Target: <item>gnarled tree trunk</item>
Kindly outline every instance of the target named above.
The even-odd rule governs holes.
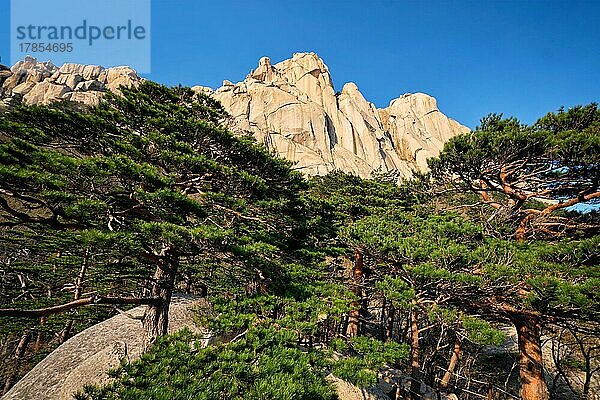
[[[518,337],[519,357],[519,368],[521,383],[521,398],[524,400],[549,400],[549,392],[544,379],[541,340],[541,322],[537,316],[526,314],[514,314],[510,316],[516,328]]]
[[[143,327],[146,335],[144,349],[145,351],[156,341],[158,337],[166,334],[168,327],[168,316],[170,303],[173,291],[175,278],[177,273],[179,261],[176,255],[171,250],[164,250],[161,255],[161,262],[157,267],[153,279],[153,283],[151,291],[151,297],[160,299],[157,303],[149,305],[143,319]]]

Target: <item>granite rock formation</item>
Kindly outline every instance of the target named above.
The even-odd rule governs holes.
[[[22,61],[17,62],[10,70],[0,68],[0,93],[4,103],[12,103],[22,101],[27,104],[48,104],[54,101],[69,100],[91,105],[97,104],[106,90],[117,91],[121,85],[125,86],[136,85],[141,79],[134,70],[128,67],[115,67],[106,69],[99,66],[68,63],[59,68],[50,62],[41,62],[29,56]]]
[[[143,347],[143,330],[141,320],[147,307],[140,306],[99,323],[75,335],[43,359],[3,396],[1,400],[73,400],[75,392],[82,391],[85,385],[104,385],[112,380],[107,373],[110,369],[118,367],[123,359],[132,361],[140,357]],[[193,321],[198,307],[208,308],[206,300],[184,295],[175,295],[170,306],[169,315],[168,332],[173,333],[185,327],[193,332],[211,338],[208,332]]]
[[[228,81],[223,81],[223,86],[213,92],[204,87],[193,87],[199,92],[212,94],[232,116],[231,128],[238,132],[249,132],[280,156],[297,162],[296,168],[310,175],[321,175],[337,169],[367,177],[374,171],[399,171],[402,176],[408,176],[415,170],[427,170],[426,159],[437,155],[449,138],[470,130],[440,112],[433,97],[420,93],[403,95],[391,101],[388,107],[379,109],[367,101],[354,83],[346,83],[340,92],[335,92],[328,68],[315,53],[296,53],[292,58],[273,65],[266,56],[261,59],[256,70],[251,71],[244,81],[234,84]]]
[[[229,126],[236,133],[251,133],[270,150],[282,157],[296,162],[295,168],[309,175],[322,175],[334,170],[340,170],[368,178],[374,171],[387,172],[397,171],[400,176],[409,176],[415,171],[427,170],[426,158],[438,155],[447,139],[470,130],[441,113],[433,97],[420,93],[403,95],[391,101],[388,107],[379,109],[366,100],[354,83],[346,83],[340,92],[335,92],[328,68],[315,53],[296,53],[292,58],[273,65],[266,56],[261,59],[257,68],[249,73],[244,80],[235,84],[227,80],[216,90],[202,86],[192,87],[196,92],[209,95],[220,101],[230,115]],[[129,67],[104,68],[90,65],[65,64],[59,68],[50,62],[40,62],[30,56],[9,69],[0,67],[0,95],[5,103],[47,104],[59,100],[69,100],[91,105],[97,104],[107,90],[118,92],[118,87],[138,84],[142,79]]]

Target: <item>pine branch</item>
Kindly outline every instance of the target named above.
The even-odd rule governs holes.
[[[62,313],[70,310],[89,305],[98,304],[124,304],[147,305],[152,305],[159,304],[161,300],[160,298],[112,297],[93,296],[92,297],[84,298],[60,305],[48,307],[40,309],[25,310],[23,309],[0,309],[0,317],[15,317],[38,318]]]

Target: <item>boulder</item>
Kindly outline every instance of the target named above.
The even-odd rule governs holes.
[[[82,73],[83,79],[88,80],[93,80],[98,79],[103,71],[105,71],[103,67],[99,66],[91,65],[86,65],[84,68]]]
[[[27,72],[26,75],[25,81],[28,82],[36,83],[44,81],[45,79],[50,77],[54,74],[49,70],[43,69],[34,69]]]
[[[33,57],[29,56],[25,56],[24,60],[19,61],[14,65],[12,66],[11,70],[12,72],[16,72],[21,70],[25,70],[32,69],[37,65],[37,60]]]
[[[11,93],[13,88],[14,88],[26,80],[27,74],[24,70],[19,70],[16,72],[10,72],[13,74],[6,77],[3,83],[2,89],[4,93]]]
[[[137,85],[141,79],[134,70],[128,67],[118,67],[106,69],[100,66],[65,63],[59,69],[50,62],[42,63],[31,57],[26,57],[25,59],[16,63],[11,70],[0,70],[0,84],[2,84],[2,94],[6,96],[21,95],[15,98],[21,99],[28,104],[47,104],[54,101],[65,100],[80,102],[89,105],[97,105],[107,89],[117,92],[119,87]]]
[[[10,68],[13,73],[21,71],[30,72],[35,70],[42,71],[46,71],[52,74],[57,70],[57,67],[49,61],[47,62],[40,62],[35,58],[30,56],[26,56],[25,59],[18,62]]]
[[[119,93],[119,87],[122,86],[128,87],[131,86],[138,86],[140,79],[135,70],[125,66],[117,67],[109,68],[107,71],[105,84],[108,89],[114,92]]]
[[[0,72],[0,95],[2,91],[3,90],[1,90],[4,83],[7,79],[13,75],[13,73],[9,70],[11,69],[1,69]],[[5,67],[1,65],[0,65],[0,67]]]
[[[27,81],[18,85],[12,89],[12,93],[14,94],[18,94],[25,95],[31,91],[36,84],[36,83]]]
[[[37,84],[37,83],[42,82],[53,75],[57,69],[51,62],[39,62],[34,57],[28,56],[23,60],[18,62],[9,69],[11,70],[2,69],[0,72],[0,84],[3,86],[1,91],[3,96],[10,96],[15,88],[25,82]],[[30,89],[31,84],[26,86],[22,86],[18,89],[21,93],[25,88]]]
[[[143,330],[141,320],[147,307],[141,306],[120,314],[97,324],[77,334],[61,345],[40,362],[18,382],[3,396],[1,400],[72,400],[74,393],[83,389],[85,385],[99,385],[111,382],[108,371],[119,366],[122,360],[133,361],[141,356],[143,345]],[[169,311],[168,332],[172,333],[184,327],[196,333],[206,335],[207,331],[194,322],[195,308],[207,306],[205,300],[183,295],[174,295]]]
[[[86,65],[79,64],[73,63],[65,63],[60,67],[59,72],[64,75],[77,74],[83,75]]]
[[[356,386],[329,373],[326,377],[326,379],[333,384],[340,400],[390,400],[390,397],[378,386],[371,388],[363,388]]]
[[[91,90],[92,91],[78,91],[65,93],[62,98],[65,100],[72,101],[92,106],[97,106],[104,95],[104,92]]]
[[[48,104],[54,101],[61,99],[65,93],[72,91],[69,87],[55,84],[50,82],[45,81],[36,85],[25,95],[23,99],[26,104]]]
[[[75,88],[75,91],[84,91],[82,92],[91,91],[103,91],[105,87],[105,85],[101,82],[94,80],[87,80],[89,81],[84,81],[77,84]]]
[[[250,78],[265,82],[272,82],[276,74],[272,66],[268,57],[262,57],[259,61],[258,67],[255,71],[251,71],[247,78],[248,79]]]
[[[212,95],[214,92],[215,91],[211,88],[203,86],[195,86],[191,87],[192,92],[193,91],[200,94]]]
[[[54,82],[57,84],[67,86],[72,89],[72,90],[76,88],[79,83],[83,81],[83,76],[78,73],[61,73],[58,77]]]

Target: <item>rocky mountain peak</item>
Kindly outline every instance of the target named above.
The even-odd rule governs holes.
[[[282,71],[290,84],[301,87],[306,86],[317,84],[323,89],[330,87],[333,91],[333,86],[330,74],[328,68],[320,57],[314,53],[295,53],[292,58],[282,61],[275,65],[277,69]]]
[[[268,57],[262,57],[259,61],[258,66],[256,70],[251,70],[247,76],[246,81],[250,80],[254,80],[267,83],[271,83],[272,82],[279,77],[279,75],[273,66],[272,66]]]
[[[115,67],[106,69],[100,66],[66,63],[59,67],[55,66],[52,62],[41,62],[28,55],[24,60],[18,62],[8,71],[0,71],[0,95],[4,103],[17,103],[22,101],[27,104],[46,104],[61,100],[69,100],[89,104],[97,104],[107,90],[118,92],[120,86],[136,85],[141,79],[134,70],[127,66]]]
[[[235,84],[230,82],[215,91],[213,95],[232,116],[231,128],[235,131],[252,133],[270,149],[283,157],[297,162],[296,168],[310,175],[320,175],[338,169],[365,177],[370,176],[373,171],[398,171],[404,176],[410,176],[414,171],[427,169],[426,159],[438,154],[446,140],[457,134],[467,132],[467,128],[446,117],[438,110],[436,101],[433,97],[420,93],[403,95],[391,101],[387,108],[379,109],[366,100],[355,83],[346,83],[339,94],[335,92],[328,67],[315,53],[295,53],[293,57],[273,65],[268,57],[260,58],[257,69],[251,71],[244,80]],[[198,87],[200,91],[206,92],[206,88]]]
[[[196,85],[192,90],[212,96],[219,101],[230,115],[229,127],[235,132],[252,134],[269,149],[280,156],[296,162],[295,168],[309,175],[322,175],[334,170],[340,170],[368,178],[374,171],[388,172],[397,171],[403,176],[410,176],[414,171],[427,169],[427,158],[436,156],[450,137],[469,130],[441,113],[434,98],[422,93],[406,93],[391,101],[388,107],[379,109],[364,97],[355,83],[346,83],[339,94],[335,92],[329,69],[322,59],[314,53],[295,53],[292,58],[273,64],[268,57],[262,57],[242,82],[232,83],[226,79],[218,90]],[[117,91],[120,86],[137,85],[142,79],[129,67],[106,68],[91,65],[67,64],[58,67],[50,62],[40,62],[31,56],[13,66],[10,70],[0,68],[0,95],[5,103],[22,101],[28,104],[45,104],[59,100],[69,100],[96,105],[107,90]]]

